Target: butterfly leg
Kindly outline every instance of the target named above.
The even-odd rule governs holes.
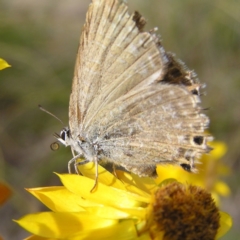
[[[96,189],[98,182],[98,160],[97,156],[94,157],[95,169],[95,181],[93,187],[90,191],[91,193],[94,192],[95,188]]]
[[[79,162],[77,162],[77,159],[75,159],[74,166],[75,171],[78,175],[82,175],[81,172],[80,173],[77,166],[79,165],[83,165],[89,162],[88,160],[84,160]]]
[[[113,164],[113,168],[112,166],[114,176],[118,178],[117,175],[116,170],[116,166],[117,165]]]
[[[86,160],[86,159],[82,161],[78,162],[76,162],[77,158],[78,158],[82,155],[78,155],[72,159],[68,162],[68,165],[69,171],[71,167],[70,167],[73,162],[75,162],[74,165],[75,170],[78,174],[79,172],[77,168],[78,165],[83,165],[89,162],[89,160]],[[91,190],[90,191],[91,193],[96,189],[98,181],[98,160],[97,156],[95,156],[93,162],[94,160],[95,168],[95,181],[93,186]],[[69,173],[71,173],[70,171]]]
[[[75,167],[76,161],[77,159],[83,155],[81,154],[79,154],[75,156],[70,160],[69,159],[68,166],[68,171],[71,175],[72,172],[71,171],[71,165],[74,161],[75,164],[74,165]],[[76,168],[75,169],[76,171]],[[78,174],[78,171],[77,172]]]

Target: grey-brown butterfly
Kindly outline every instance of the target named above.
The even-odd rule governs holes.
[[[93,161],[96,167],[96,178],[94,187],[96,186],[98,173],[97,167],[99,163],[106,162],[123,168],[140,176],[156,176],[156,164],[171,164],[178,165],[190,172],[196,171],[194,165],[202,154],[211,150],[206,143],[212,138],[204,133],[209,123],[209,119],[201,111],[199,95],[201,86],[194,72],[189,70],[179,61],[175,59],[174,55],[165,51],[156,33],[156,29],[149,31],[144,31],[145,19],[137,12],[130,15],[126,3],[120,0],[93,0],[89,7],[80,40],[75,69],[69,106],[69,128],[63,129],[57,139],[65,145],[71,147],[74,158],[68,162],[69,173],[73,162],[77,172],[77,165]],[[81,162],[76,161],[79,157],[84,158]]]

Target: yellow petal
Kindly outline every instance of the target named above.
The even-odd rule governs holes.
[[[63,213],[45,212],[40,213],[32,214],[25,216],[19,220],[16,221],[17,223],[28,231],[36,235],[49,238],[58,238],[62,239],[70,237],[85,231],[95,230],[99,228],[104,228],[115,224],[119,221],[114,220],[97,218],[88,214],[84,212],[80,213]]]
[[[34,235],[30,236],[24,239],[25,240],[57,240],[54,238],[47,238]]]
[[[128,240],[137,240],[139,239],[136,230],[134,223],[132,220],[125,220],[116,224],[105,228],[99,229],[97,229],[93,231],[84,231],[77,235],[67,239],[70,240],[78,240],[82,239],[87,240],[91,240],[95,239],[100,240]],[[150,240],[150,238],[139,238],[142,240]]]
[[[131,217],[131,214],[129,214],[125,212],[111,207],[105,206],[102,206],[98,207],[88,207],[84,209],[90,214],[92,214],[99,217],[103,218],[118,219],[122,219],[126,218]]]
[[[150,196],[140,189],[140,185],[138,186],[136,185],[142,182],[138,180],[138,183],[135,178],[134,180],[132,176],[132,175],[136,178],[138,177],[132,173],[131,175],[125,172],[121,171],[116,171],[118,176],[118,177],[115,176],[100,165],[98,165],[98,182],[102,183],[105,185],[124,190],[127,190],[140,195],[147,197],[149,197]],[[95,164],[93,162],[89,162],[89,163],[82,165],[78,166],[79,171],[85,176],[95,180],[96,176],[95,168]],[[149,179],[148,183],[150,187],[150,181],[153,185],[154,184],[153,180],[149,178],[145,178],[145,179]],[[124,182],[130,177],[131,178],[132,184],[126,184],[131,182],[129,181]],[[144,187],[144,181],[140,184]],[[146,187],[145,185],[145,189],[146,191]],[[140,179],[143,180],[143,178]],[[119,181],[122,180],[124,181]]]
[[[189,180],[190,173],[187,172],[178,166],[166,165],[158,165],[157,168],[157,172],[158,176],[156,180],[155,180],[157,184],[158,184],[165,180],[166,179],[176,179],[180,182],[185,183]],[[193,176],[193,174],[190,175]]]
[[[145,233],[138,236],[134,225],[133,221],[123,221],[119,223],[110,227],[107,227],[102,229],[98,229],[94,231],[89,232],[85,231],[80,234],[76,235],[77,236],[67,238],[67,240],[82,240],[80,239],[86,240],[90,240],[94,239],[101,240],[113,240],[111,239],[118,240],[127,240],[125,239],[132,240],[152,240],[152,238],[150,237],[148,232]],[[25,240],[56,240],[56,238],[46,238],[34,235],[24,239]],[[161,240],[162,238],[157,239]]]
[[[157,186],[161,187],[161,188],[166,186],[174,182],[179,182],[175,179],[173,178],[169,178],[164,180]]]
[[[87,207],[94,206],[99,206],[99,204],[88,201],[68,191],[65,187],[62,186],[58,187],[52,187],[38,188],[26,189],[50,209],[53,211],[58,212],[74,212],[85,211],[84,208],[86,205]]]
[[[136,218],[140,220],[146,219],[147,212],[147,208],[146,207],[144,208],[138,207],[135,207],[131,208],[122,208],[121,210],[127,213],[132,217],[130,218]]]
[[[125,172],[121,171],[116,171],[119,178],[125,183],[125,188],[126,186],[127,190],[144,196],[149,197],[149,194],[156,191],[155,190],[157,189],[157,185],[153,179],[148,177],[138,177],[137,175],[133,174],[129,174]],[[148,194],[146,194],[147,192]]]
[[[214,189],[217,193],[218,193],[223,196],[227,196],[230,195],[231,190],[230,189],[227,184],[221,181],[219,181],[215,184]]]
[[[2,69],[12,66],[10,65],[6,62],[6,61],[1,58],[0,59],[0,70],[4,70]]]
[[[125,190],[124,184],[117,178],[115,176],[100,165],[98,165],[98,181],[103,184],[109,186],[113,186],[113,187]],[[95,180],[96,176],[96,172],[95,165],[93,162],[89,162],[89,163],[81,165],[78,166],[79,171],[85,176],[94,180]]]
[[[99,217],[105,218],[116,219],[122,219],[131,218],[141,220],[146,218],[147,211],[146,208],[137,207],[133,208],[121,208],[121,210],[114,208],[106,206],[102,206],[100,207],[91,207],[85,208],[86,211]]]
[[[220,238],[227,233],[232,226],[232,219],[230,215],[224,212],[220,212],[220,228],[217,235],[216,239],[219,239]]]
[[[138,240],[152,240],[152,239],[148,232],[147,232],[143,234],[142,234],[137,238],[135,239]],[[162,240],[162,238],[157,238],[159,239],[155,239],[158,240]]]
[[[96,189],[91,193],[90,191],[94,185],[94,180],[79,175],[71,174],[58,174],[63,184],[67,189],[75,194],[91,201],[92,201],[109,206],[120,208],[125,208],[138,207],[145,206],[151,199],[135,194],[119,189],[114,188],[109,186],[106,186],[98,182]]]
[[[216,141],[213,141],[215,142],[210,142],[209,144],[213,149],[210,154],[209,156],[213,158],[214,159],[218,160],[219,159],[226,154],[227,150],[227,147],[225,143],[218,141],[220,142]]]
[[[214,200],[216,205],[219,206],[220,205],[220,201],[219,196],[216,192],[212,192],[211,195]]]

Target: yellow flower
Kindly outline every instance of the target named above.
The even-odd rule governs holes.
[[[213,141],[209,145],[214,149],[208,155],[206,154],[201,158],[200,163],[197,167],[199,172],[195,174],[187,172],[181,168],[177,166],[163,166],[159,165],[157,168],[158,177],[156,180],[157,183],[163,182],[162,181],[167,178],[173,178],[178,180],[179,182],[193,184],[204,188],[212,193],[215,200],[219,202],[219,196],[227,196],[230,194],[230,190],[227,184],[219,179],[221,176],[225,176],[229,173],[229,169],[220,162],[221,157],[226,153],[227,149],[226,145],[222,142]]]
[[[212,237],[203,239],[217,239],[228,231],[231,225],[231,218],[226,214],[219,212],[210,195],[204,190],[197,187],[184,185],[175,181],[164,181],[159,187],[152,179],[146,178],[141,178],[117,170],[117,178],[99,165],[99,176],[97,188],[92,194],[90,191],[94,185],[95,173],[95,168],[93,162],[79,167],[84,176],[66,174],[58,175],[64,186],[29,189],[27,190],[46,205],[53,212],[45,212],[27,215],[16,222],[34,235],[28,238],[28,240],[47,239],[82,239],[86,240],[95,239],[106,239],[123,240],[127,239],[156,240],[166,240],[173,236],[183,236],[187,232],[197,237],[201,236],[202,232]],[[194,221],[194,217],[202,216],[203,220],[198,224]],[[176,222],[176,216],[180,217],[184,215],[184,219]],[[171,238],[171,240],[178,239],[182,238]],[[199,226],[204,228],[197,229]]]
[[[10,67],[10,66],[6,61],[1,58],[0,59],[0,70],[3,70],[5,68]]]

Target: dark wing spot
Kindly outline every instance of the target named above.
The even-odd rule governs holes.
[[[199,145],[203,144],[203,140],[204,140],[203,136],[195,136],[193,139],[194,143],[198,145]]]
[[[180,164],[181,167],[186,171],[191,172],[191,166],[188,164]]]
[[[136,24],[136,25],[140,32],[144,30],[143,29],[146,23],[146,21],[139,12],[135,11],[132,20],[133,18],[133,20]]]
[[[177,78],[182,76],[182,74],[179,69],[176,68],[172,66],[173,67],[170,72],[169,75],[170,73],[173,78]]]
[[[191,91],[193,95],[199,95],[199,91],[196,89],[194,89]]]

